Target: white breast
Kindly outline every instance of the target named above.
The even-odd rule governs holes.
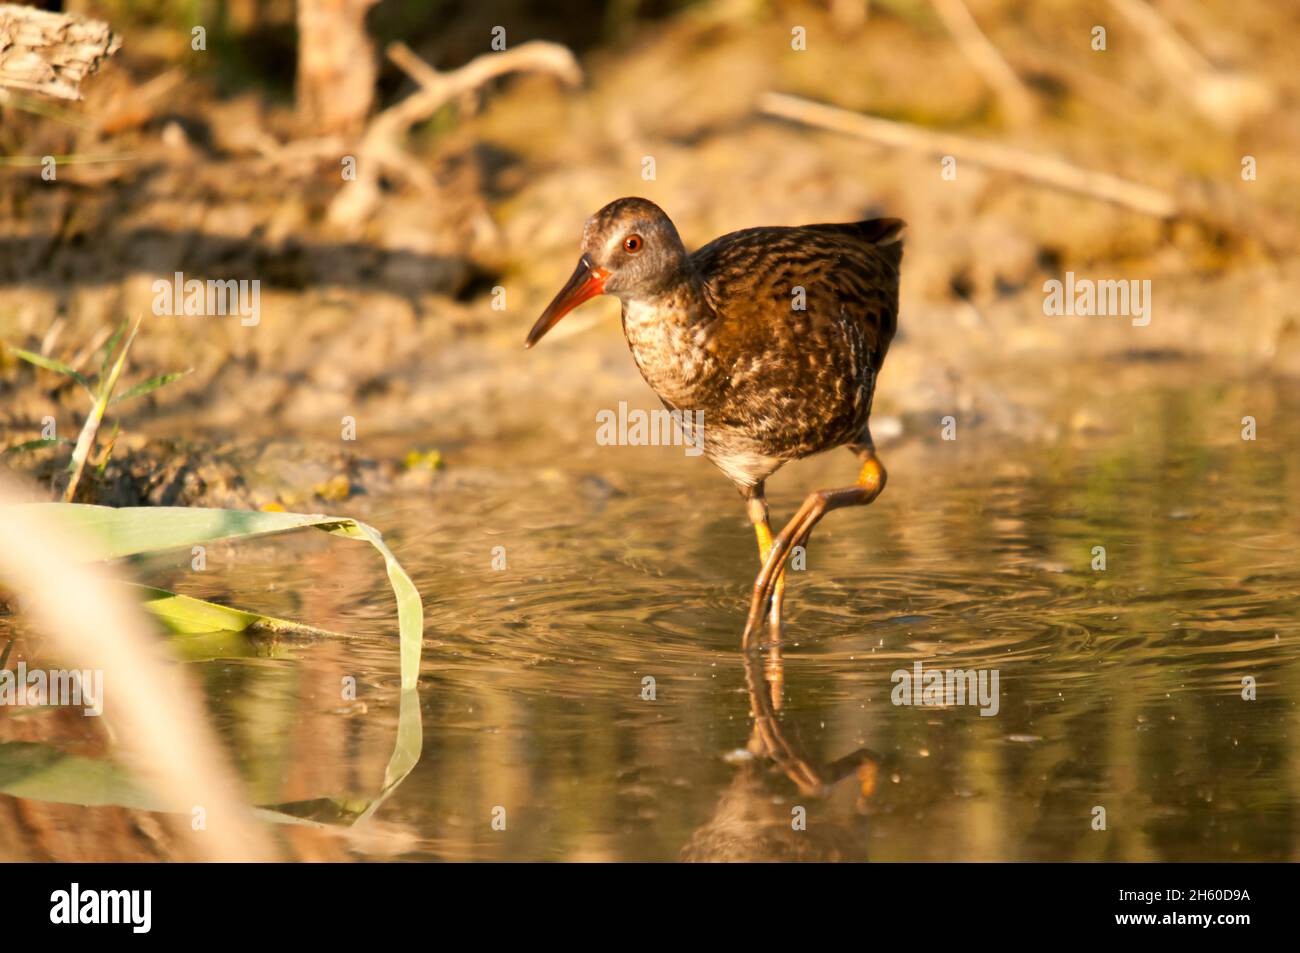
[[[709,459],[730,479],[735,483],[751,487],[776,472],[785,463],[782,459],[753,452],[738,452],[719,454],[715,452]],[[704,423],[707,444],[708,421],[706,416]]]
[[[686,409],[690,409],[691,384],[702,379],[709,370],[710,357],[695,339],[699,332],[692,330],[689,314],[673,312],[638,301],[624,301],[622,311],[625,334],[634,357],[644,378],[660,397]]]

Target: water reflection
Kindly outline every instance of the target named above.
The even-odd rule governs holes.
[[[875,789],[881,758],[866,748],[858,749],[828,764],[817,763],[805,749],[796,726],[784,724],[775,703],[784,683],[784,664],[780,654],[772,653],[764,666],[755,652],[741,651],[753,727],[745,753],[732,757],[741,764],[707,823],[694,831],[681,853],[681,860],[696,862],[711,861],[748,862],[779,861],[866,861],[865,829],[867,801]],[[829,821],[816,815],[836,784],[849,777],[856,779],[859,794],[854,811],[847,819],[831,816]],[[774,782],[773,764],[802,796],[796,804]]]
[[[808,549],[808,571],[791,573],[783,651],[784,703],[778,713],[763,693],[762,656],[740,656],[739,637],[756,563],[749,527],[717,474],[650,447],[575,452],[561,471],[554,444],[523,445],[505,470],[491,445],[466,449],[428,493],[350,501],[358,516],[380,527],[426,599],[426,649],[419,689],[424,738],[422,759],[364,832],[340,841],[296,830],[293,841],[304,856],[520,860],[662,860],[742,857],[898,860],[1097,860],[1295,859],[1300,851],[1300,561],[1300,400],[1285,384],[1179,388],[1094,403],[1097,415],[1123,424],[1038,445],[969,438],[950,445],[913,441],[888,448],[892,483],[876,504],[823,523]],[[398,712],[396,639],[388,584],[366,553],[303,538],[208,553],[211,571],[195,579],[184,557],[140,566],[147,581],[352,633],[349,641],[290,645],[233,659],[206,643],[193,654],[220,729],[257,792],[272,801],[373,796],[392,751]],[[890,673],[920,661],[927,667],[1000,670],[1001,705],[995,718],[970,707],[928,708],[892,705]],[[772,488],[775,514],[787,515],[808,488],[843,480],[843,461],[835,456],[798,465]],[[83,741],[82,726],[0,714],[1,740]],[[102,832],[101,858],[126,823],[85,811],[52,815],[40,824]],[[0,796],[0,844],[25,844],[17,829],[42,816],[39,804]],[[1240,441],[1241,406],[1268,422],[1268,440]],[[358,704],[342,705],[336,688],[344,675],[358,678]],[[1107,809],[1107,830],[1091,828],[1095,806]],[[806,831],[792,828],[793,808],[806,808]],[[507,569],[493,569],[495,546],[505,546]],[[1243,679],[1255,680],[1256,700],[1242,698]],[[1106,569],[1093,568],[1096,546],[1105,547]],[[505,829],[492,828],[494,809],[505,809]]]

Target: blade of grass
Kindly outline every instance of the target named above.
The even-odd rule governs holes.
[[[67,376],[78,382],[94,400],[95,392],[89,379],[79,372],[61,361],[15,347],[10,347],[9,350],[16,356],[36,366]]]
[[[107,406],[125,363],[127,355],[144,318],[138,316],[126,340],[122,344],[116,360],[107,378],[100,378],[98,392],[95,396],[91,412],[83,426],[69,464],[70,478],[64,494],[64,501],[69,503],[74,499],[76,490]]]
[[[91,129],[95,127],[94,123],[81,114],[50,102],[46,102],[36,97],[28,96],[13,90],[5,90],[0,103],[27,112],[65,123],[83,129]]]
[[[69,438],[42,438],[25,442],[5,449],[2,454],[16,454],[30,452],[63,444],[73,444]]]
[[[120,154],[69,154],[53,156],[57,165],[61,166],[83,164],[94,164],[131,161],[136,161],[139,157],[134,153],[122,153]],[[0,167],[15,167],[22,168],[43,166],[46,156],[2,156],[0,160]]]
[[[187,369],[183,371],[174,372],[158,376],[136,385],[111,400],[110,406],[129,399],[147,394],[162,387],[191,373],[194,369]]]
[[[102,379],[107,375],[112,357],[120,341],[130,324],[129,318],[125,318],[105,343],[103,349],[100,366],[99,378]]]

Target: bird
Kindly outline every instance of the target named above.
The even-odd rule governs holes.
[[[779,666],[786,560],[797,547],[806,547],[814,527],[833,509],[871,504],[884,489],[887,476],[870,435],[869,420],[878,376],[897,327],[903,222],[898,217],[792,227],[755,227],[724,234],[689,254],[668,214],[648,198],[624,197],[607,204],[585,222],[577,268],[530,329],[524,345],[530,349],[571,310],[602,293],[620,298],[624,336],[641,375],[669,411],[680,411],[680,425],[700,427],[704,455],[733,483],[743,499],[756,536],[760,560],[741,645],[751,649],[766,617],[770,649]],[[857,479],[850,485],[811,492],[779,534],[772,536],[764,483],[787,462],[845,446],[860,460]]]

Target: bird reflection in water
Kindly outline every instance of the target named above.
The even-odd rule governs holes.
[[[681,860],[691,862],[823,861],[828,862],[867,860],[867,810],[881,766],[880,757],[865,747],[829,763],[818,763],[808,754],[799,737],[797,727],[783,719],[773,701],[784,680],[780,656],[769,656],[766,677],[756,651],[741,652],[753,724],[746,754],[732,783],[725,789],[710,820],[695,831],[680,853]],[[831,812],[830,796],[850,776],[857,782],[857,797],[852,812]],[[800,797],[791,799],[789,785],[793,783]]]

